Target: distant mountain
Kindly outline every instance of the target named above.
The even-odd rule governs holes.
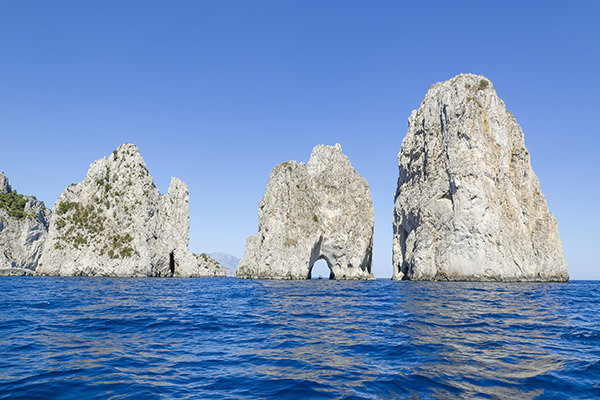
[[[237,266],[241,259],[236,257],[229,254],[218,252],[208,253],[208,256],[221,264],[225,269],[233,271],[233,276],[235,276],[235,271]]]

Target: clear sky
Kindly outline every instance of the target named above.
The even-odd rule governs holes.
[[[257,232],[257,208],[273,166],[288,160],[307,161],[314,145],[340,143],[357,171],[369,181],[375,206],[374,274],[378,277],[391,277],[392,212],[397,176],[397,157],[411,110],[417,108],[430,86],[464,72],[482,74],[489,78],[523,129],[533,165],[552,213],[556,216],[572,279],[600,279],[600,263],[593,253],[600,242],[599,112],[600,32],[600,1],[334,1],[330,0],[100,1],[49,1],[9,0],[0,2],[0,168],[20,193],[35,195],[51,207],[66,185],[83,180],[90,162],[110,154],[122,142],[137,144],[160,191],[166,193],[171,175],[184,180],[190,187],[191,249],[196,252],[220,251],[242,257],[247,236]]]

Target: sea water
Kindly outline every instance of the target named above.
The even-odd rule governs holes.
[[[600,283],[593,280],[562,283],[473,283],[366,281],[257,281],[228,278],[180,279],[149,279],[2,277],[0,281],[0,398],[21,399],[361,399],[600,399]]]

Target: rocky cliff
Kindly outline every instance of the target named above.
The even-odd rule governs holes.
[[[51,211],[44,207],[44,203],[31,196],[23,196],[12,189],[6,176],[0,171],[0,275],[31,275],[36,268],[44,247]]]
[[[357,173],[343,153],[340,144],[333,147],[320,145],[315,147],[307,164],[290,161],[276,166],[271,173],[264,196],[259,205],[259,225],[258,234],[247,239],[245,253],[237,268],[237,278],[286,279],[309,279],[314,262],[321,258],[326,261],[331,271],[330,279],[373,279],[371,268],[374,218],[371,194],[366,180]]]
[[[155,186],[137,147],[131,144],[123,144],[108,157],[95,161],[90,167],[84,180],[65,189],[54,206],[46,248],[41,258],[37,271],[37,275],[90,276],[140,276],[171,277],[224,276],[224,271],[216,262],[195,255],[188,249],[189,229],[188,189],[185,183],[173,177],[167,194],[161,195]]]
[[[399,155],[399,176],[394,209],[393,279],[434,280],[549,281],[567,281],[568,273],[555,218],[549,211],[537,178],[530,165],[530,156],[525,146],[523,133],[513,116],[498,97],[490,81],[482,76],[465,74],[432,86],[418,110],[411,112],[407,134],[403,141]]]

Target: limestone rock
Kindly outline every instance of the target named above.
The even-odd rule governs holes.
[[[37,275],[88,276],[123,276],[190,277],[224,275],[221,268],[205,263],[199,263],[188,248],[189,236],[189,226],[188,189],[185,183],[173,177],[167,194],[161,195],[155,186],[137,147],[131,144],[123,144],[108,157],[98,160],[91,165],[84,180],[65,189],[54,206],[46,247],[37,270]]]
[[[321,258],[326,261],[331,271],[330,279],[374,279],[371,270],[374,219],[371,194],[366,180],[357,173],[343,153],[340,144],[333,146],[320,145],[315,147],[307,164],[290,161],[276,166],[271,173],[264,196],[259,205],[259,225],[258,234],[247,239],[245,253],[237,269],[237,278],[284,279],[308,279],[314,263]]]
[[[209,276],[222,277],[229,276],[228,270],[217,261],[212,258],[204,253],[199,255],[193,254],[196,260],[198,267],[199,272],[196,276]]]
[[[0,194],[6,194],[10,192],[11,190],[8,179],[4,174],[3,172],[0,172]]]
[[[10,268],[0,268],[0,276],[31,276],[35,275],[35,271],[31,269],[27,268],[12,267]]]
[[[51,211],[45,207],[44,203],[31,196],[23,196],[12,190],[5,175],[0,171],[0,275],[29,274],[36,269],[43,250],[48,231],[48,227]]]
[[[220,252],[214,252],[207,255],[216,261],[225,268],[226,274],[229,277],[236,277],[236,271],[238,264],[242,260],[238,258],[229,254],[224,253]]]
[[[393,279],[430,280],[531,281],[567,281],[568,273],[555,218],[549,211],[538,180],[531,167],[529,154],[525,146],[523,133],[516,120],[498,97],[490,81],[482,76],[464,74],[447,81],[433,85],[418,109],[410,115],[408,133],[403,141],[399,155],[399,176],[394,209]]]

